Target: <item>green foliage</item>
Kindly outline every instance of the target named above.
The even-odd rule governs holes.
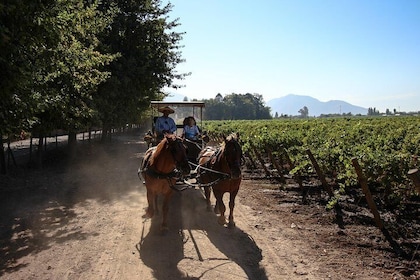
[[[247,120],[268,119],[272,118],[270,114],[270,108],[264,105],[264,101],[262,95],[258,94],[237,94],[233,93],[220,100],[216,99],[204,100],[206,104],[206,108],[204,112],[204,118],[208,120]]]
[[[85,1],[79,0],[59,0],[41,1],[18,0],[9,5],[0,5],[1,12],[0,33],[0,58],[2,73],[0,80],[1,86],[0,90],[3,134],[24,129],[31,129],[36,128],[38,132],[59,128],[75,129],[85,124],[95,111],[92,105],[92,95],[96,90],[97,86],[109,77],[110,73],[103,70],[103,66],[115,59],[116,55],[99,52],[97,48],[100,42],[96,36],[112,22],[112,13],[98,12],[96,4],[87,5]]]
[[[39,33],[39,29],[33,19],[42,9],[39,4],[26,0],[17,0],[6,4],[4,3],[0,4],[0,106],[0,135],[18,132],[20,128],[29,126],[31,121],[31,109],[33,105],[31,98],[31,89],[33,73],[36,68],[35,61],[36,53],[36,49],[39,44],[39,39],[36,35]]]
[[[120,53],[120,57],[111,63],[107,68],[113,76],[100,86],[95,98],[96,104],[101,120],[109,125],[119,125],[137,121],[138,116],[150,106],[150,100],[159,99],[160,91],[164,86],[175,87],[172,80],[184,78],[185,74],[179,74],[175,72],[175,66],[183,61],[179,49],[179,43],[183,34],[172,31],[179,25],[176,21],[169,21],[167,15],[171,10],[172,6],[168,4],[162,7],[161,1],[153,0],[122,1],[104,0],[99,8],[106,10],[114,4],[118,9],[115,20],[101,35],[102,49]]]
[[[357,158],[368,181],[369,186],[373,192],[380,192],[386,200],[400,201],[405,195],[413,193],[413,185],[406,175],[411,168],[419,168],[418,157],[420,153],[420,117],[387,117],[385,118],[347,118],[325,119],[287,120],[237,121],[208,121],[204,123],[210,135],[226,134],[239,131],[245,151],[250,149],[250,144],[263,151],[269,149],[280,156],[286,151],[296,166],[292,173],[298,172],[303,175],[314,173],[312,166],[305,150],[310,149],[324,173],[338,185],[341,192],[347,189],[357,187],[358,181],[351,160]],[[335,205],[333,200],[330,205]]]
[[[99,40],[97,36],[112,22],[112,14],[107,14],[97,11],[97,5],[85,5],[83,1],[77,0],[56,1],[54,5],[43,12],[37,20],[45,29],[45,33],[50,35],[50,39],[45,44],[39,48],[38,60],[43,62],[38,69],[36,84],[37,93],[33,95],[38,97],[37,103],[41,105],[41,111],[37,116],[41,126],[48,130],[59,126],[74,131],[87,125],[94,114],[93,101],[93,95],[96,91],[99,84],[105,81],[112,74],[103,68],[118,56],[114,54],[108,54],[98,51]]]
[[[76,132],[89,126],[103,125],[105,134],[113,127],[138,122],[151,100],[162,97],[161,89],[165,86],[179,87],[172,82],[177,79],[182,80],[186,74],[178,74],[174,68],[183,61],[178,43],[183,35],[172,30],[178,26],[177,21],[169,21],[167,15],[171,10],[171,4],[162,5],[160,0],[47,0],[43,1],[15,0],[0,4],[0,135],[19,134],[22,130],[29,131],[41,137],[54,129],[60,128],[69,130],[69,143],[74,143]],[[0,153],[1,172],[5,172],[4,153]]]
[[[171,4],[162,5],[160,0],[143,0],[121,1],[113,0],[95,1],[73,0],[48,0],[44,1],[16,0],[6,4],[0,4],[0,134],[19,133],[21,129],[30,130],[35,129],[41,133],[56,128],[64,128],[73,131],[91,124],[99,120],[110,125],[120,125],[129,122],[136,122],[151,100],[159,97],[161,89],[165,86],[177,87],[172,80],[183,78],[187,74],[178,74],[175,70],[176,65],[182,61],[178,43],[183,35],[172,30],[179,25],[176,21],[169,21],[167,15],[171,10]]]

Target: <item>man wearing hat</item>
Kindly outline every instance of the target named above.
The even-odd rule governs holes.
[[[157,135],[157,141],[160,142],[163,138],[164,133],[175,133],[176,129],[177,129],[174,120],[168,115],[174,113],[174,110],[168,106],[164,106],[166,107],[159,108],[158,111],[162,113],[163,113],[163,115],[157,118],[155,124],[155,131]]]

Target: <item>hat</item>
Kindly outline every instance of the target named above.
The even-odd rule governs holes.
[[[166,107],[159,108],[158,111],[162,113],[164,112],[168,112],[170,114],[174,113],[174,110],[168,106],[164,106]]]

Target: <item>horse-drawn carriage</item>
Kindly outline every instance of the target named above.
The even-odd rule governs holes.
[[[238,140],[238,134],[233,134],[225,137],[224,142],[216,147],[206,146],[208,138],[204,137],[205,133],[194,142],[181,137],[185,118],[189,117],[198,118],[202,125],[202,110],[204,106],[204,102],[168,102],[152,101],[152,131],[148,134],[154,137],[155,113],[165,106],[171,106],[175,108],[189,108],[189,111],[176,109],[174,118],[177,124],[177,131],[165,134],[162,140],[156,141],[152,147],[147,150],[137,174],[142,176],[147,189],[148,206],[145,217],[152,217],[157,209],[157,195],[162,194],[164,198],[163,203],[163,220],[161,228],[167,230],[166,221],[169,201],[173,191],[180,191],[190,188],[204,188],[208,209],[210,209],[210,188],[212,188],[216,201],[214,211],[220,214],[218,221],[222,224],[226,224],[225,213],[226,208],[222,199],[225,192],[230,192],[230,201],[229,227],[234,226],[233,215],[234,202],[241,180],[241,168],[242,150]]]

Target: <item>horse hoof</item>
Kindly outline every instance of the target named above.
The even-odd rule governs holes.
[[[214,213],[217,214],[215,215],[220,214],[220,212],[218,208],[218,207],[215,206],[214,209]]]
[[[211,212],[212,210],[212,208],[209,204],[206,208],[207,212]]]
[[[228,223],[228,228],[231,229],[235,228],[236,226],[234,222],[232,221]]]
[[[153,217],[153,213],[147,212],[141,217],[144,218],[152,218]]]
[[[218,221],[219,225],[220,225],[224,226],[226,223],[226,219],[222,218],[219,218]]]
[[[169,230],[170,229],[166,226],[161,226],[160,231],[162,235],[165,235]]]

